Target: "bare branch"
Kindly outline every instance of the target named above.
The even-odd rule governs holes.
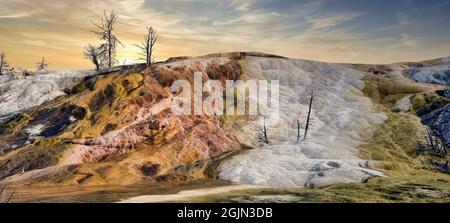
[[[300,121],[297,119],[297,137],[296,142],[298,143],[300,139],[300,135],[301,125]]]
[[[314,92],[315,91],[311,90],[311,95],[309,103],[309,107],[308,112],[306,124],[305,131],[303,139],[304,142],[306,140],[309,127],[311,126],[310,121],[311,117],[312,105],[314,98]]]
[[[13,197],[15,193],[15,189],[13,189],[12,193],[9,194],[8,198],[4,199],[6,194],[6,190],[7,186],[6,185],[4,186],[0,189],[0,195],[3,197],[0,199],[0,203],[9,203]]]
[[[269,144],[268,136],[267,132],[266,123],[266,118],[264,115],[264,119],[263,126],[258,126],[259,130],[258,128],[258,141],[262,143]]]
[[[8,68],[9,66],[9,65],[6,59],[6,55],[3,51],[0,55],[0,75],[2,75],[4,70]]]
[[[135,46],[140,49],[141,53],[138,54],[141,55],[145,57],[144,62],[145,60],[147,65],[151,65],[153,62],[153,54],[157,40],[157,32],[153,27],[149,26],[147,28],[147,34],[144,38],[144,41],[141,42],[137,44],[132,44]]]
[[[6,188],[6,185],[4,186],[0,189],[0,194],[2,194]]]
[[[111,69],[114,64],[117,63],[116,54],[116,50],[117,44],[123,45],[122,43],[113,33],[114,26],[118,19],[118,15],[116,11],[112,10],[109,14],[105,11],[100,23],[96,23],[92,21],[90,22],[99,30],[90,31],[93,33],[101,40],[105,41],[100,48],[104,49],[106,56],[104,60],[107,62],[108,69]],[[100,64],[100,62],[97,63]]]
[[[102,45],[98,47],[96,47],[90,44],[87,45],[84,52],[84,57],[85,59],[89,59],[95,66],[97,71],[98,71],[102,68],[104,68],[106,64],[105,62],[106,62],[105,58],[107,57],[105,47]]]
[[[44,71],[48,69],[49,63],[46,63],[46,61],[44,57],[43,56],[41,61],[37,63],[36,71]]]

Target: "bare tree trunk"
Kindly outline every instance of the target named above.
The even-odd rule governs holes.
[[[427,140],[431,146],[434,151],[435,147],[435,146],[432,134],[428,127],[426,127],[427,134],[428,136],[428,140]]]
[[[147,66],[151,65],[152,63],[153,52],[157,39],[157,32],[153,27],[149,26],[147,28],[147,33],[144,38],[144,41],[133,45],[140,49],[139,55],[143,56],[142,57],[138,59],[145,61]]]
[[[3,75],[3,69],[7,67],[6,55],[3,51],[0,55],[0,75]]]
[[[105,46],[104,45],[100,45],[99,47],[94,46],[94,45],[89,44],[85,47],[84,54],[84,58],[89,60],[95,65],[96,69],[96,71],[100,71],[99,70],[107,67],[108,65],[108,59],[107,50]]]
[[[146,51],[147,59],[146,57],[147,61],[146,59],[147,66],[151,64],[152,53],[149,46],[150,46],[152,39],[152,37],[151,37],[147,39],[147,46],[149,47],[146,47]]]
[[[267,144],[269,143],[267,132],[266,123],[266,117],[264,117],[264,123],[262,127],[258,123],[258,142],[261,142]]]
[[[438,134],[434,135],[432,131],[429,127],[425,127],[426,131],[426,134],[425,139],[427,144],[423,147],[422,152],[427,151],[429,151],[431,155],[440,157],[444,158],[446,157],[448,153],[448,149],[446,145],[443,142],[442,136]]]
[[[8,197],[8,198],[5,199],[6,191],[7,186],[3,186],[0,190],[0,192],[1,198],[5,200],[1,200],[0,198],[0,203],[9,203],[13,197],[15,193],[15,188],[13,191]]]
[[[42,56],[42,60],[39,62],[37,64],[36,70],[39,71],[46,70],[48,69],[48,65],[50,64],[46,63],[44,56],[43,58]]]
[[[307,137],[307,133],[310,125],[310,121],[312,108],[313,98],[314,100],[314,93],[312,89],[311,91],[311,95],[309,104],[309,108],[308,112],[306,125],[305,127],[305,131],[303,139],[303,141],[305,141]]]
[[[100,24],[92,23],[99,31],[91,31],[96,34],[100,40],[105,41],[102,45],[104,48],[106,56],[105,57],[106,63],[105,61],[105,66],[107,66],[109,70],[113,67],[116,61],[116,47],[117,43],[122,44],[113,33],[113,29],[118,17],[117,13],[113,10],[108,15],[105,11]]]
[[[98,59],[94,59],[93,62],[96,68],[96,71],[99,71],[100,69],[100,65],[98,61],[96,60]]]
[[[153,52],[154,46],[156,42],[156,38],[157,38],[155,33],[154,32],[156,31],[152,31],[152,35],[151,33],[150,38],[151,36],[150,41],[149,45],[150,43],[149,58],[149,62],[148,60],[149,65],[152,64]]]
[[[267,134],[266,123],[266,118],[264,118],[264,124],[263,129],[264,133],[265,143],[267,143],[268,145],[269,142]]]
[[[108,67],[110,71],[112,67],[112,43],[111,30],[109,30],[108,33]]]
[[[300,139],[300,128],[301,130],[300,123],[300,122],[297,118],[297,137],[296,142],[298,143]]]

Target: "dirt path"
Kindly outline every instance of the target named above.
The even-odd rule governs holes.
[[[203,196],[223,193],[227,193],[232,191],[250,189],[264,188],[260,186],[250,185],[231,185],[229,186],[224,186],[208,188],[205,188],[189,190],[180,191],[180,192],[176,194],[154,195],[146,195],[134,197],[122,200],[118,203],[151,203],[170,202],[174,202],[181,201],[192,198]]]

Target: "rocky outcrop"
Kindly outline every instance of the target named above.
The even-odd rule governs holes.
[[[10,118],[14,115],[34,106],[36,106],[60,96],[66,95],[66,90],[72,88],[86,77],[94,75],[95,71],[53,71],[47,73],[32,75],[34,76],[27,76],[9,77],[5,75],[0,76],[0,123]]]
[[[437,90],[436,93],[440,96],[445,97],[449,99],[450,99],[450,89],[447,89],[443,90]]]
[[[422,107],[416,111],[417,115],[421,118],[423,124],[431,128],[433,134],[442,140],[444,144],[447,148],[450,148],[450,101],[448,96],[450,96],[450,90],[438,90],[434,93],[436,94],[432,94],[424,101],[428,101]]]
[[[222,81],[239,79],[242,72],[239,62],[224,56],[218,57],[192,58],[188,60],[173,60],[172,62],[160,63],[139,71],[134,68],[90,77],[78,84],[64,96],[33,108],[26,109],[22,115],[12,118],[1,126],[0,144],[3,148],[0,158],[0,178],[11,176],[7,180],[13,181],[32,182],[48,181],[75,184],[97,184],[101,182],[117,184],[132,184],[141,181],[161,181],[204,177],[202,173],[209,161],[239,147],[234,141],[230,139],[221,127],[220,117],[194,116],[176,116],[171,112],[170,107],[173,96],[169,88],[175,80],[184,79],[192,82],[194,72],[205,72],[204,80],[213,79]],[[13,176],[23,169],[28,173],[21,177]],[[91,170],[86,174],[78,171],[85,168]],[[77,166],[68,171],[65,166]],[[127,177],[117,177],[127,171]],[[62,176],[64,180],[59,180],[56,176]],[[31,157],[42,157],[37,160]]]
[[[447,148],[450,148],[450,104],[446,105],[448,106],[445,106],[437,117],[432,126],[433,128],[443,141]]]
[[[397,101],[394,106],[393,111],[401,112],[405,112],[411,109],[412,105],[410,100],[410,96],[407,96]]]
[[[410,78],[418,82],[423,83],[428,83],[442,85],[450,86],[450,63],[447,57],[443,59],[436,60],[432,62],[427,62],[415,64],[410,64],[409,67],[410,67],[409,72]]]

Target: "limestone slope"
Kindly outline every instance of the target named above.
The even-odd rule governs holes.
[[[415,83],[411,64],[376,65],[347,65],[292,59],[258,53],[229,53],[195,57],[173,58],[149,67],[124,67],[112,72],[101,74],[86,74],[67,77],[63,75],[52,78],[34,77],[22,80],[0,79],[2,105],[0,113],[4,120],[0,122],[0,183],[28,185],[108,185],[157,184],[187,181],[204,178],[216,173],[221,179],[239,183],[278,187],[321,187],[338,183],[363,182],[372,177],[385,175],[383,170],[378,169],[380,163],[398,161],[390,158],[400,152],[388,149],[397,147],[397,140],[404,140],[394,132],[386,133],[395,143],[386,143],[378,139],[380,130],[393,123],[392,117],[400,116],[409,119],[419,113],[430,114],[438,104],[442,108],[449,103],[433,92],[442,87],[432,84]],[[264,120],[262,116],[175,116],[169,107],[175,94],[168,89],[175,80],[184,79],[192,83],[194,72],[204,72],[203,81],[210,79],[220,80],[223,84],[227,80],[279,80],[280,98],[280,122],[267,128],[269,143],[258,142],[258,132]],[[313,122],[305,141],[297,141],[297,119],[304,128],[311,90],[315,96],[312,108]],[[414,150],[412,135],[401,149],[401,155],[415,160],[406,150]],[[376,149],[360,151],[366,144]],[[419,134],[421,126],[414,126],[414,133]],[[16,85],[25,86],[29,89],[16,90]]]
[[[335,183],[358,182],[373,176],[381,176],[381,172],[370,169],[370,162],[359,158],[357,147],[371,136],[374,128],[388,118],[383,113],[376,109],[370,99],[364,96],[362,90],[364,86],[363,73],[341,65],[323,63],[319,62],[289,59],[248,57],[245,61],[245,74],[251,79],[279,80],[280,94],[280,120],[278,124],[268,127],[269,144],[265,144],[245,154],[237,156],[219,166],[221,178],[237,182],[270,186],[293,187],[307,187],[324,186]],[[314,90],[315,97],[312,108],[312,117],[314,121],[305,141],[296,142],[297,134],[297,120],[300,120],[302,129],[306,124],[306,118],[311,90]],[[249,123],[250,127],[245,127],[240,131],[235,133],[243,136],[253,135],[256,140],[257,124]]]

